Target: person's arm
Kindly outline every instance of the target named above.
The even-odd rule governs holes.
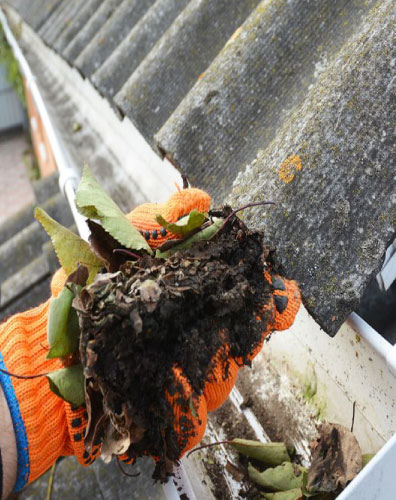
[[[0,386],[0,468],[0,499],[6,499],[11,494],[16,480],[17,462],[17,454],[14,430],[8,406],[1,385]]]

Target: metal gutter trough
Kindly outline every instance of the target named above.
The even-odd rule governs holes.
[[[308,465],[310,460],[309,442],[316,437],[318,423],[323,419],[350,427],[354,416],[354,432],[364,453],[376,453],[375,457],[339,496],[339,500],[394,500],[396,496],[396,477],[394,473],[396,460],[396,349],[354,312],[333,339],[328,337],[302,306],[294,324],[289,331],[273,335],[253,364],[252,369],[245,368],[240,374],[237,383],[228,400],[220,409],[209,415],[204,443],[242,437],[268,442],[277,438],[284,439],[293,445],[302,465]],[[221,446],[200,451],[182,460],[173,477],[163,487],[164,496],[169,499],[191,499],[240,498],[240,485],[226,466],[236,460],[236,455],[222,444]],[[88,229],[84,220],[77,212],[74,201],[75,190],[79,174],[43,98],[37,79],[10,28],[4,12],[0,8],[0,20],[45,126],[60,174],[60,187],[70,205],[80,234],[84,239],[88,238]],[[29,27],[24,25],[23,34],[24,40],[43,60],[47,59],[56,78],[64,82],[65,90],[76,105],[85,107],[92,126],[100,134],[105,131],[95,118],[101,113],[106,123],[106,141],[119,145],[118,151],[126,149],[121,143],[119,119],[110,107],[105,107],[94,88],[57,55],[47,48]],[[165,197],[171,192],[173,182],[179,175],[165,159],[163,181],[151,184],[138,172],[135,177],[138,184],[141,178],[143,197],[150,191],[154,197],[161,187]],[[146,175],[155,179],[158,159],[149,158],[146,163],[154,169]],[[122,126],[131,131],[132,126],[125,117]],[[139,150],[144,156],[151,149],[142,145]],[[133,132],[137,142],[143,144],[144,139]],[[385,286],[390,287],[390,277]]]

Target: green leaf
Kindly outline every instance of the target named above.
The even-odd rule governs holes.
[[[365,467],[372,459],[375,455],[374,453],[371,453],[367,454],[363,454],[362,457],[362,466]]]
[[[299,488],[295,489],[286,491],[271,493],[262,493],[262,494],[261,498],[267,500],[299,500],[303,498],[303,494],[301,489]]]
[[[47,355],[47,359],[59,357],[64,357],[72,353],[78,348],[79,328],[77,314],[75,310],[71,307],[74,296],[74,293],[65,286],[57,297],[51,301],[47,326],[47,337],[50,349]]]
[[[79,262],[88,268],[89,273],[88,284],[92,282],[95,275],[104,264],[102,260],[97,257],[91,250],[89,244],[82,239],[77,235],[57,222],[48,215],[45,211],[40,208],[36,208],[35,213],[35,218],[41,223],[45,230],[51,238],[54,248],[60,263],[68,276],[77,269]]]
[[[120,243],[127,248],[137,250],[144,250],[152,255],[152,250],[145,239],[126,217],[118,206],[107,194],[98,183],[86,165],[83,171],[82,178],[77,190],[76,197],[76,204],[80,213],[90,219],[95,219],[100,220],[104,229]]]
[[[303,472],[307,469],[289,462],[286,462],[274,468],[266,469],[264,472],[260,472],[249,463],[248,468],[248,472],[250,479],[259,485],[267,489],[274,491],[286,491],[294,489],[302,488],[303,484]],[[298,475],[295,475],[297,471]]]
[[[51,391],[66,401],[75,406],[79,406],[85,403],[84,378],[82,365],[80,364],[66,368],[62,368],[47,375]]]
[[[200,227],[204,222],[207,217],[205,213],[192,210],[190,213],[175,223],[170,223],[164,219],[161,215],[156,215],[156,220],[160,225],[164,227],[173,234],[183,237],[188,235],[192,231]]]
[[[291,460],[286,447],[284,443],[280,442],[262,443],[263,442],[241,439],[233,439],[231,443],[235,450],[246,456],[260,461],[268,465],[280,465],[285,462],[290,462]]]
[[[209,240],[217,233],[225,219],[219,218],[213,218],[213,223],[200,231],[196,233],[189,238],[176,245],[170,249],[165,251],[157,250],[155,254],[156,258],[160,258],[164,259],[168,257],[176,252],[181,250],[185,250],[192,247],[195,243]]]

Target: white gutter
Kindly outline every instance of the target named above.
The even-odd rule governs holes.
[[[337,498],[337,500],[394,500],[396,496],[396,476],[395,472],[396,456],[396,433],[373,458],[358,475]]]
[[[366,340],[369,345],[383,358],[384,358],[391,373],[396,377],[396,345],[393,346],[374,329],[360,317],[360,316],[353,312],[346,321],[353,329],[357,333]]]
[[[18,62],[21,72],[25,79],[27,87],[31,94],[38,112],[43,122],[51,147],[59,173],[59,183],[61,191],[68,201],[79,232],[82,238],[87,240],[89,235],[89,231],[84,218],[78,212],[74,202],[75,190],[78,180],[78,176],[72,160],[62,142],[59,138],[48,112],[38,86],[35,78],[8,24],[8,22],[2,8],[0,8],[0,20],[8,42]]]
[[[26,86],[30,91],[38,112],[43,122],[54,157],[59,173],[59,183],[60,189],[68,201],[71,210],[79,233],[82,238],[87,241],[90,233],[84,217],[77,211],[75,200],[75,192],[79,179],[74,163],[58,134],[54,126],[44,102],[35,78],[8,24],[8,22],[2,8],[0,6],[0,21],[9,44],[19,65],[21,71],[26,81]],[[196,500],[193,490],[182,463],[175,468],[175,479],[169,478],[168,482],[163,485],[163,490],[168,500],[179,500],[181,495],[184,494],[191,500]],[[175,483],[177,483],[177,490]]]
[[[380,271],[376,277],[379,287],[381,291],[387,291],[390,287],[396,278],[396,238],[386,251],[383,265]]]

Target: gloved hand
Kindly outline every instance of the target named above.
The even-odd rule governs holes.
[[[100,453],[100,443],[95,443],[90,454],[84,448],[84,434],[87,423],[87,414],[84,407],[74,408],[51,392],[46,378],[19,379],[0,373],[0,381],[9,406],[14,425],[18,454],[18,470],[15,491],[19,491],[28,483],[32,482],[49,468],[59,456],[74,455],[82,465],[90,465]],[[235,382],[238,370],[243,364],[242,360],[230,356],[226,337],[224,343],[215,356],[214,367],[202,394],[195,394],[185,374],[177,367],[173,368],[175,380],[180,388],[180,393],[166,396],[174,409],[175,429],[182,455],[202,440],[206,425],[207,412],[216,409],[225,401]],[[0,327],[0,367],[12,373],[23,375],[31,375],[49,372],[63,367],[59,359],[47,360],[46,355],[49,349],[46,332],[48,312],[51,299],[44,304],[24,313],[17,314]],[[143,204],[127,215],[132,224],[140,230],[152,248],[158,247],[168,239],[176,239],[156,223],[155,216],[159,213],[170,222],[175,222],[194,209],[207,212],[210,206],[210,196],[198,189],[186,189],[174,194],[166,204]],[[273,318],[259,343],[248,357],[252,360],[260,350],[266,336],[273,331],[290,328],[300,304],[300,297],[296,283],[266,272],[265,277],[273,286],[273,298],[266,306]],[[65,284],[66,274],[60,269],[55,275],[51,284],[52,297],[56,297]],[[133,462],[135,457],[126,453],[121,458],[126,462]],[[194,410],[191,409],[191,398],[194,402]]]
[[[74,454],[82,465],[90,465],[99,451],[98,445],[94,447],[91,454],[85,452],[83,438],[88,416],[84,407],[75,408],[58,397],[50,390],[47,379],[43,377],[28,379],[13,377],[0,373],[0,380],[9,408],[14,427],[18,456],[17,477],[14,491],[19,491],[28,483],[32,482],[47,470],[59,457]],[[17,314],[0,326],[0,367],[14,374],[26,376],[36,375],[53,371],[63,367],[59,359],[45,359],[49,348],[47,341],[47,319],[51,298],[43,304],[26,312]],[[56,297],[64,286],[66,275],[62,269],[55,274],[51,284],[51,297]]]
[[[79,462],[85,466],[91,464],[100,453],[100,442],[95,443],[90,454],[84,449],[84,435],[87,424],[87,413],[84,407],[75,408],[54,394],[49,388],[48,382],[45,377],[29,378],[12,377],[0,372],[0,382],[7,401],[14,426],[18,457],[17,476],[14,491],[19,491],[27,484],[32,482],[49,469],[59,456],[75,455]],[[16,375],[29,376],[51,372],[63,367],[59,359],[45,359],[49,348],[47,340],[47,323],[49,307],[52,299],[57,297],[64,286],[66,279],[66,273],[61,269],[54,276],[51,283],[51,298],[43,304],[26,312],[15,315],[0,326],[0,368]],[[195,208],[200,211],[208,211],[210,207],[210,196],[198,189],[185,189],[177,192],[164,204],[144,204],[136,208],[129,216],[130,220],[141,230],[152,247],[156,248],[169,238],[177,238],[161,230],[154,217],[159,213],[170,222],[175,222]]]

